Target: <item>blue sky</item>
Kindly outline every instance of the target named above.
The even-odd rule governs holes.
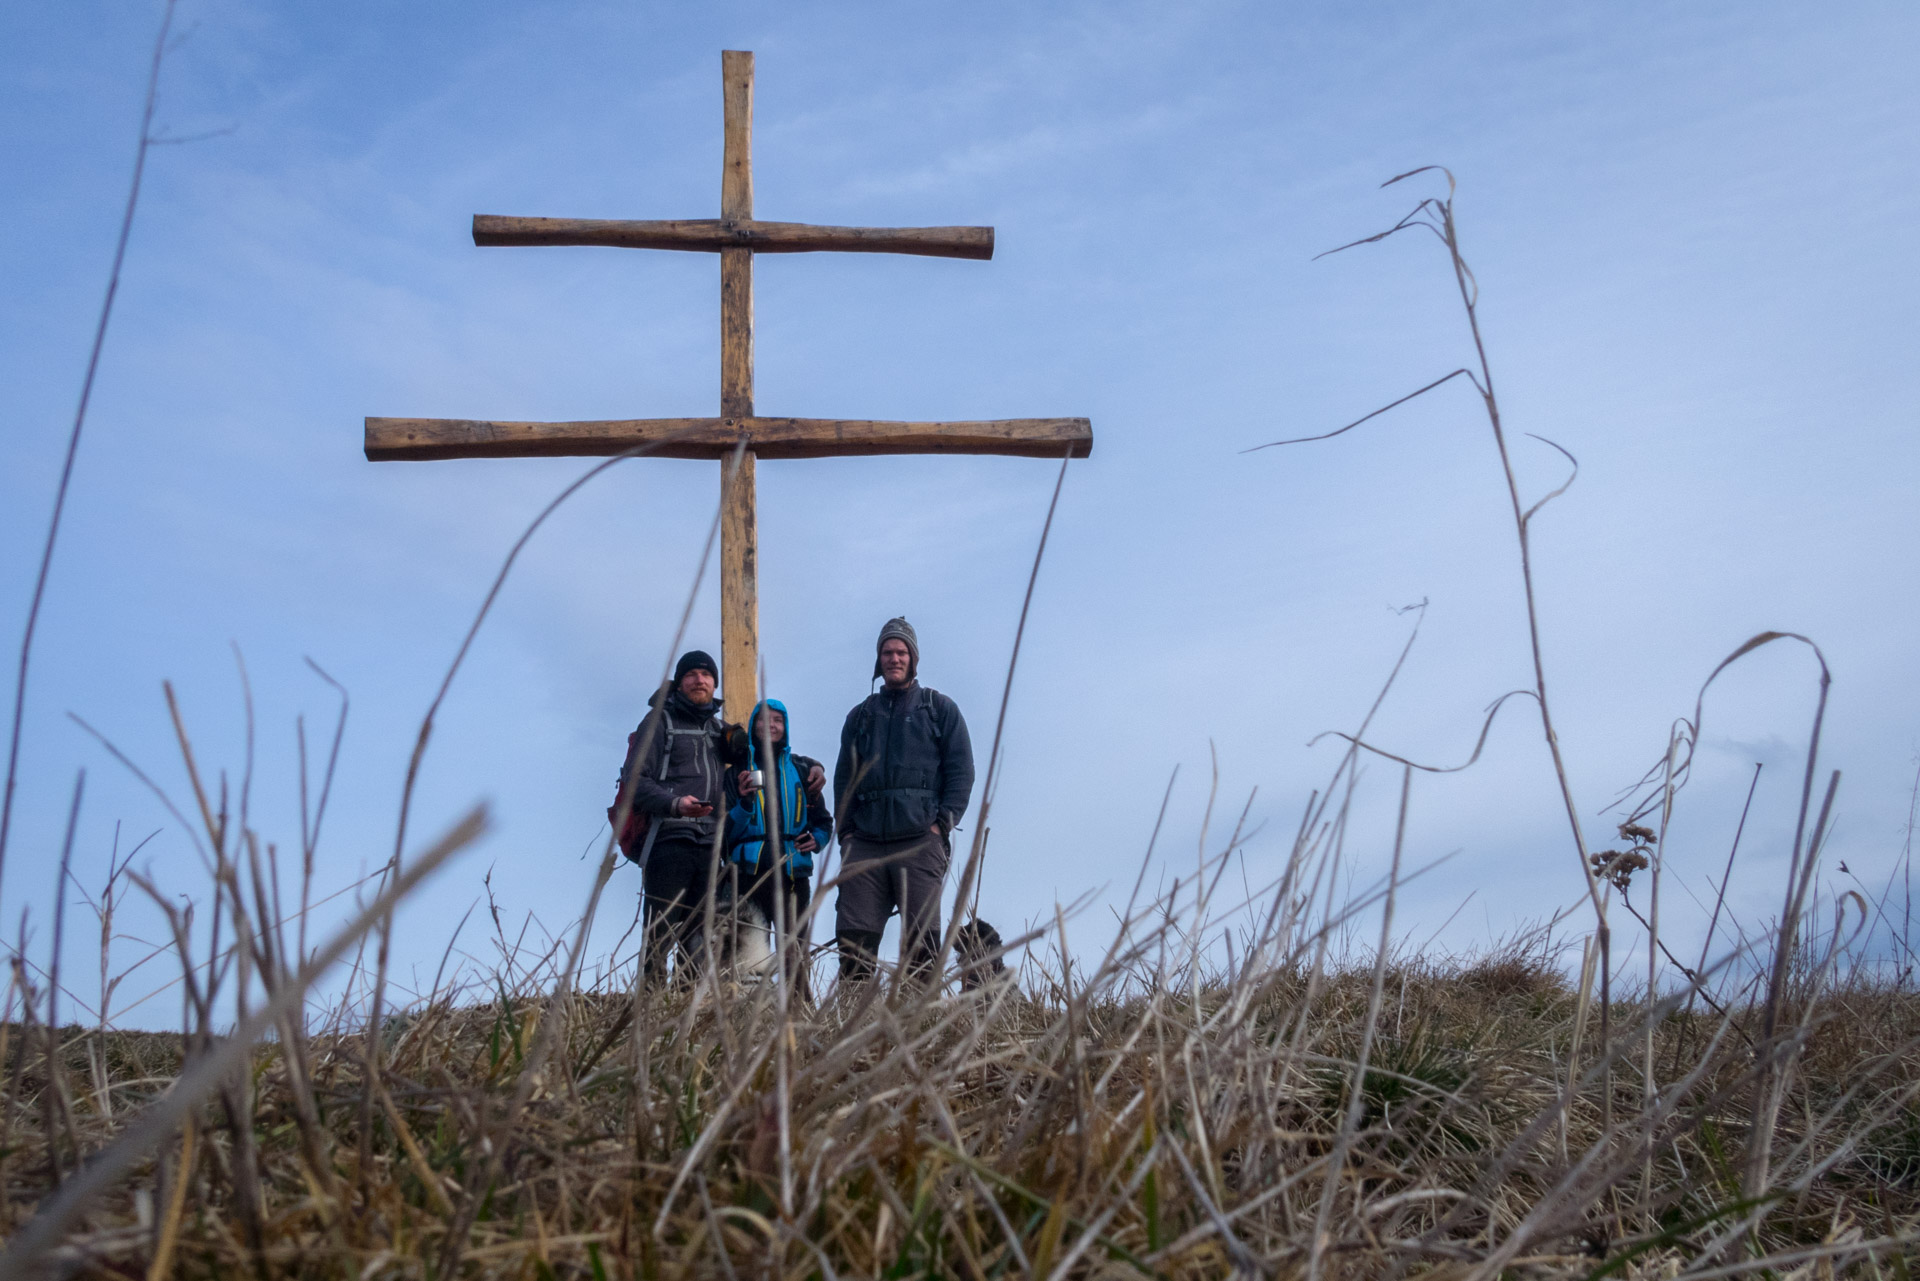
[[[1654,761],[1715,662],[1764,627],[1804,631],[1822,644],[1836,675],[1823,762],[1845,771],[1833,852],[1876,887],[1901,855],[1920,738],[1915,652],[1916,152],[1920,16],[1908,5],[1652,5],[294,5],[182,0],[157,120],[169,136],[218,135],[153,151],[35,655],[18,814],[0,902],[9,935],[26,909],[44,957],[60,836],[76,771],[88,771],[75,866],[97,883],[118,823],[170,889],[202,892],[193,852],[153,799],[68,719],[84,717],[176,793],[185,786],[159,686],[174,681],[204,768],[242,772],[246,730],[233,647],[246,657],[257,723],[253,813],[267,839],[298,843],[294,718],[320,737],[333,711],[308,655],[351,689],[353,709],[315,887],[330,894],[385,858],[415,726],[506,548],[584,460],[366,463],[359,420],[369,414],[549,419],[707,414],[717,410],[717,263],[708,255],[473,247],[472,213],[705,218],[718,210],[721,48],[756,50],[756,212],[769,219],[876,225],[993,223],[992,263],[824,254],[763,260],[757,269],[758,403],[764,413],[858,417],[1090,416],[1097,448],[1069,472],[1011,708],[982,911],[1006,929],[1093,889],[1077,938],[1103,937],[1101,898],[1126,894],[1170,772],[1181,769],[1158,857],[1168,878],[1191,868],[1217,754],[1219,807],[1267,824],[1243,852],[1250,884],[1271,875],[1337,748],[1312,736],[1358,722],[1407,636],[1406,604],[1429,601],[1424,628],[1374,737],[1422,760],[1463,760],[1490,700],[1531,681],[1513,535],[1489,433],[1461,383],[1333,441],[1244,455],[1247,446],[1335,427],[1464,363],[1471,352],[1444,256],[1429,238],[1314,256],[1388,224],[1439,183],[1377,184],[1418,164],[1447,164],[1523,487],[1539,496],[1563,474],[1534,431],[1579,456],[1580,480],[1535,526],[1543,637],[1574,789],[1596,846],[1613,834],[1601,808]],[[718,493],[711,463],[638,461],[601,476],[543,529],[521,561],[440,718],[415,809],[422,838],[485,796],[498,829],[405,918],[401,973],[429,972],[488,869],[505,912],[559,930],[580,910],[620,749],[662,664]],[[763,655],[803,751],[829,756],[841,717],[867,689],[873,634],[899,612],[920,629],[926,681],[958,699],[984,749],[1054,468],[1027,460],[891,457],[761,465]],[[19,627],[113,245],[157,4],[16,4],[0,15],[1,383],[7,390],[0,601]],[[1415,782],[1408,859],[1445,859],[1401,912],[1410,940],[1470,949],[1575,900],[1582,890],[1536,723],[1516,704],[1472,771]],[[1714,686],[1697,774],[1674,819],[1667,929],[1698,938],[1694,893],[1719,872],[1754,760],[1766,763],[1729,901],[1750,925],[1776,909],[1814,684],[1807,657],[1775,646]],[[1370,769],[1349,849],[1358,884],[1384,869],[1398,778]],[[717,593],[708,581],[691,640],[717,646]],[[611,891],[630,914],[634,873]]]

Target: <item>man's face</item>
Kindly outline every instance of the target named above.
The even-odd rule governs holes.
[[[907,683],[912,654],[905,642],[897,638],[889,638],[879,648],[879,662],[883,679],[888,686],[898,687]]]
[[[681,678],[678,688],[688,701],[698,705],[709,703],[713,697],[716,686],[716,680],[712,674],[703,669],[696,668],[689,671]]]
[[[776,709],[766,708],[761,713],[758,723],[758,735],[764,738],[770,744],[777,747],[785,738],[786,726],[784,715]]]

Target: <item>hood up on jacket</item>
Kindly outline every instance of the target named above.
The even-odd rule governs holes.
[[[757,704],[750,715],[747,728],[755,768],[766,770],[778,768],[778,764],[791,757],[792,728],[791,719],[784,704],[780,700],[768,699]],[[769,709],[779,712],[782,717],[785,730],[779,743],[774,750],[772,763],[762,759],[764,745],[760,724],[763,711]]]
[[[796,874],[811,871],[814,854],[797,850],[792,842],[811,831],[817,845],[823,849],[831,838],[831,826],[818,815],[805,793],[803,780],[791,750],[793,728],[786,707],[780,701],[768,699],[757,705],[748,720],[753,767],[765,772],[766,787],[736,802],[730,818],[735,841],[731,858],[750,867],[758,865],[768,829],[767,794],[772,791],[778,803],[785,864]],[[786,732],[769,757],[759,733],[762,712],[769,709],[779,712],[786,721]]]

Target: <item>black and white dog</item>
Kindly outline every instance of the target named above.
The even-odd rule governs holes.
[[[738,981],[751,982],[766,978],[774,972],[774,958],[770,942],[771,926],[759,906],[745,895],[735,896],[731,886],[724,881],[717,889],[713,905],[711,958],[719,973],[730,974]],[[699,914],[687,945],[690,953],[705,963],[709,957],[704,914]]]

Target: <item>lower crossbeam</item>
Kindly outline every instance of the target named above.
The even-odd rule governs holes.
[[[365,420],[365,456],[372,461],[559,456],[612,456],[649,442],[662,442],[653,456],[692,459],[720,459],[730,453],[744,432],[754,453],[764,459],[917,454],[969,454],[1048,458],[1089,456],[1093,432],[1087,418],[1044,418],[951,422],[912,422],[760,417],[531,422],[371,417]]]

